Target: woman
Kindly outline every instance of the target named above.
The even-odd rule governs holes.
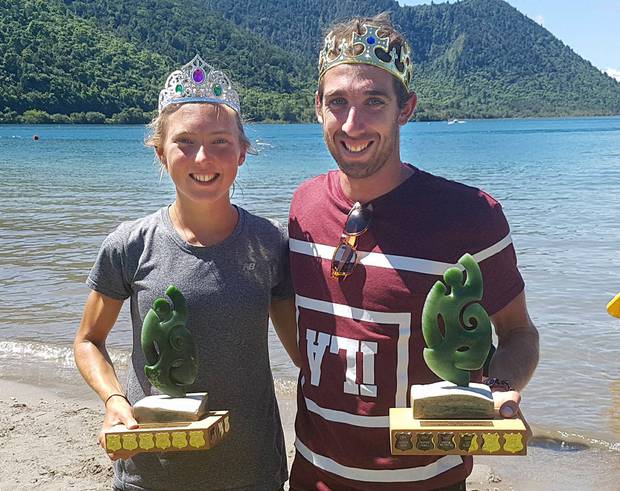
[[[189,320],[188,327],[198,347],[199,372],[188,392],[208,391],[210,408],[230,410],[231,433],[222,443],[206,452],[143,453],[115,463],[114,487],[118,489],[225,489],[278,490],[287,479],[286,454],[267,350],[267,331],[269,314],[284,345],[294,362],[298,362],[294,310],[288,270],[286,230],[276,223],[251,214],[230,202],[230,189],[250,147],[241,123],[238,97],[226,76],[197,57],[170,75],[159,97],[159,114],[151,124],[152,134],[147,141],[174,183],[177,195],[173,203],[142,219],[121,224],[104,242],[86,283],[91,289],[74,345],[76,362],[86,381],[104,401],[105,411],[102,432],[119,422],[130,428],[137,427],[130,404],[154,392],[144,373],[145,359],[140,347],[141,322],[156,298],[162,297],[168,285],[176,285],[186,298]],[[126,395],[104,346],[125,299],[130,298],[134,341]]]

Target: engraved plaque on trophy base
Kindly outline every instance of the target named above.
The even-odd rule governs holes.
[[[190,451],[208,450],[218,444],[230,432],[229,411],[211,411],[207,416],[197,421],[172,423],[141,423],[138,429],[130,430],[123,425],[117,425],[108,430],[105,434],[106,446],[107,451],[116,455],[121,458],[126,459],[138,453],[151,452]]]
[[[498,417],[490,419],[464,419],[460,420],[418,419],[413,417],[413,412],[411,408],[391,408],[389,419],[390,429],[391,453],[395,455],[526,455],[527,451],[525,423],[519,418],[507,419]]]

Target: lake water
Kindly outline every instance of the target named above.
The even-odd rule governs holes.
[[[583,489],[583,464],[599,467],[588,472],[587,482],[599,489],[616,489],[620,474],[620,321],[607,315],[604,306],[620,289],[620,118],[470,121],[463,124],[411,123],[401,130],[402,159],[436,174],[482,188],[501,201],[508,218],[526,287],[530,313],[541,334],[541,362],[524,395],[523,410],[538,434],[522,469],[544,469],[561,487],[547,489]],[[143,146],[145,128],[137,126],[6,126],[0,126],[0,295],[0,377],[86,389],[76,376],[70,347],[88,291],[84,281],[104,236],[123,220],[141,217],[172,201],[175,190],[166,175],[161,179],[151,151]],[[317,125],[250,125],[246,131],[260,153],[242,167],[233,200],[254,213],[286,221],[291,193],[304,180],[334,167]],[[294,391],[295,371],[273,336],[272,363],[279,391]],[[109,344],[119,365],[126,363],[130,324],[126,309],[109,337]]]

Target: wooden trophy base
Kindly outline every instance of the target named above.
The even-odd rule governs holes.
[[[412,408],[391,408],[389,417],[390,425],[391,454],[399,455],[526,455],[527,451],[526,438],[526,428],[521,418],[508,419],[498,417],[491,419],[453,419],[449,420],[431,419],[414,419]]]
[[[106,448],[109,453],[113,453],[120,458],[127,459],[139,453],[150,452],[192,451],[207,450],[218,444],[230,432],[229,411],[210,411],[207,416],[197,421],[169,423],[141,423],[138,429],[130,430],[123,425],[116,425],[105,433]]]

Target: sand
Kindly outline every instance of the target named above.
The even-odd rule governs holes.
[[[93,393],[89,396],[82,390],[76,391],[77,395],[71,397],[71,387],[65,387],[63,391],[46,389],[22,383],[0,379],[0,490],[35,489],[64,490],[68,489],[91,490],[110,490],[113,472],[111,462],[97,444],[96,439],[103,416],[102,404]],[[515,489],[509,483],[503,482],[490,466],[483,464],[476,464],[468,482],[468,491],[501,491]],[[293,426],[295,403],[291,396],[279,398],[289,458],[293,456]]]

